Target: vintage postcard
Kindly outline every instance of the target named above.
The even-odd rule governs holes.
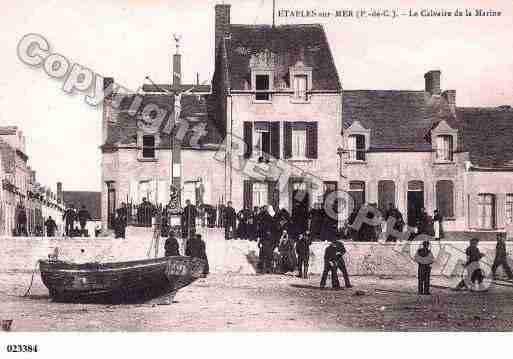
[[[355,332],[511,332],[513,328],[513,41],[513,1],[453,0],[440,1],[240,0],[7,0],[2,2],[2,74],[0,82],[0,281],[1,357],[52,357],[71,354],[44,338],[50,333],[68,333],[69,343],[82,343],[76,333],[116,333],[127,357],[148,355],[131,348],[126,332],[146,333],[145,338],[166,334],[159,346],[175,346],[180,332],[294,332],[300,342],[311,338],[298,332]],[[77,356],[95,348],[88,345]]]

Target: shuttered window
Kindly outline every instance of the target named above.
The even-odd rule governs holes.
[[[454,217],[454,186],[452,180],[441,180],[436,182],[436,205],[439,212],[444,218],[450,218]]]
[[[318,129],[317,122],[308,122],[307,131],[307,146],[306,157],[311,159],[315,159],[318,158]]]
[[[253,206],[267,206],[269,203],[269,188],[268,183],[264,182],[253,182],[252,185],[252,202]]]

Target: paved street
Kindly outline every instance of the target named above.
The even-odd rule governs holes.
[[[0,319],[14,319],[12,331],[136,331],[247,330],[406,330],[447,330],[452,331],[467,330],[504,330],[509,331],[513,329],[513,288],[502,286],[493,287],[486,293],[453,292],[442,288],[432,288],[433,296],[416,296],[416,278],[403,278],[353,277],[354,288],[340,291],[318,290],[319,276],[313,276],[308,280],[302,280],[290,275],[213,275],[200,280],[179,292],[172,305],[127,305],[111,306],[105,305],[52,303],[39,277],[35,280],[31,296],[27,298],[17,297],[24,293],[30,282],[30,274],[2,274],[0,279]],[[434,277],[433,284],[444,286],[454,285],[454,281]]]

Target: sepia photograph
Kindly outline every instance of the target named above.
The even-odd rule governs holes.
[[[351,346],[354,337],[357,348],[348,355],[360,356],[397,355],[398,333],[412,335],[411,351],[429,342],[463,347],[471,353],[473,343],[500,338],[507,345],[513,328],[513,2],[509,0],[383,1],[329,0],[7,0],[2,2],[0,104],[0,330],[0,356],[39,357],[139,357],[145,355],[191,355],[171,347],[201,347],[203,357],[225,342],[234,356],[331,356],[330,345]],[[247,349],[267,340],[269,354]],[[111,352],[96,352],[100,347],[84,343],[109,343]],[[373,354],[358,352],[376,338]],[[302,351],[300,343],[313,343]]]

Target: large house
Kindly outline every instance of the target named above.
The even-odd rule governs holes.
[[[215,5],[215,69],[211,86],[180,83],[180,55],[175,55],[173,83],[145,85],[141,93],[124,93],[115,90],[112,79],[105,78],[106,95],[103,117],[103,154],[102,223],[106,226],[114,212],[123,202],[139,204],[144,200],[156,205],[168,203],[170,185],[181,188],[181,199],[214,205],[232,201],[235,208],[270,205],[292,211],[299,206],[310,208],[315,203],[324,201],[327,194],[338,189],[350,194],[355,206],[365,203],[374,203],[383,210],[391,202],[402,212],[410,224],[414,225],[423,207],[431,214],[437,207],[446,219],[446,230],[505,230],[512,224],[513,208],[513,110],[508,106],[496,108],[458,108],[456,102],[456,90],[441,91],[441,71],[426,72],[424,89],[415,91],[343,90],[323,25],[240,25],[231,23],[230,4]],[[140,126],[152,111],[153,119],[161,117],[158,126]],[[198,137],[194,127],[202,124],[204,132]],[[165,131],[171,122],[172,132]]]

